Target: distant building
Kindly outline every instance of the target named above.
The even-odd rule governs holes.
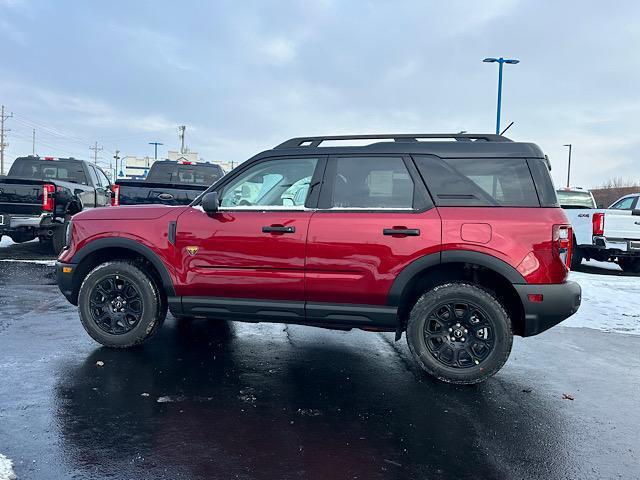
[[[168,151],[168,160],[181,161],[197,162],[202,160],[198,158],[197,152],[193,152],[187,151],[189,152],[182,153],[178,151]]]
[[[130,156],[126,156],[121,159],[121,163],[118,168],[118,178],[135,179],[144,179],[146,176],[152,164],[154,163],[154,159],[147,156],[143,157]]]

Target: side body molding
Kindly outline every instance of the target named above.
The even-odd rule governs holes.
[[[72,258],[70,263],[77,264],[81,262],[88,256],[100,250],[111,248],[122,248],[134,251],[148,260],[156,269],[159,273],[162,281],[162,286],[169,297],[175,296],[175,291],[171,277],[165,265],[155,252],[149,248],[133,240],[125,238],[113,237],[115,238],[105,238],[96,240],[90,243],[78,251]]]

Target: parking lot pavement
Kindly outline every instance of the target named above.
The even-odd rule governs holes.
[[[558,327],[531,339],[516,339],[510,360],[498,375],[477,387],[448,386],[428,379],[414,366],[404,340],[394,343],[391,335],[360,332],[333,332],[309,327],[168,320],[156,338],[144,347],[131,350],[111,350],[96,345],[82,329],[76,311],[56,290],[52,266],[39,263],[0,262],[0,453],[11,459],[18,479],[85,478],[313,478],[437,478],[639,478],[639,451],[640,337],[585,328]]]

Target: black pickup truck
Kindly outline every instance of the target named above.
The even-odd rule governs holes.
[[[162,160],[153,163],[145,180],[117,180],[113,187],[112,205],[164,204],[169,205],[188,205],[207,188],[224,175],[224,171],[219,165],[210,163]]]
[[[100,168],[86,161],[72,158],[62,158],[29,156],[17,158],[11,167],[7,176],[0,176],[0,238],[7,234],[14,242],[21,243],[38,238],[43,242],[50,242],[56,255],[64,247],[66,226],[70,217],[83,210],[110,205],[112,192],[109,179]]]

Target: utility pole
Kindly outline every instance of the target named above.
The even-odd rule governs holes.
[[[97,140],[94,144],[94,146],[90,146],[89,149],[94,151],[94,164],[98,165],[97,164],[98,156],[98,152],[104,149],[102,148],[104,147],[98,147],[98,143]]]
[[[36,132],[34,128],[32,131],[32,156],[35,156],[35,140]]]
[[[181,140],[181,144],[180,153],[183,154],[185,153],[185,146],[184,148],[185,140],[185,134],[186,126],[182,125],[178,127],[179,131],[179,137]]]
[[[163,144],[164,143],[156,142],[149,142],[150,145],[154,145],[154,161],[157,161],[158,155],[157,157],[158,148],[159,144],[161,147]]]
[[[9,115],[5,115],[5,106],[2,104],[0,112],[0,175],[4,175],[4,157],[5,149],[8,145],[8,143],[5,143],[5,134],[11,130],[5,128],[5,120],[13,117],[13,112]]]
[[[113,158],[115,159],[114,182],[118,177],[118,160],[120,159],[119,154],[119,150],[116,150]]]
[[[570,176],[571,164],[572,144],[566,144],[562,146],[564,146],[569,148],[568,159],[568,164],[567,179],[567,183],[566,187],[569,188],[570,186]]]

